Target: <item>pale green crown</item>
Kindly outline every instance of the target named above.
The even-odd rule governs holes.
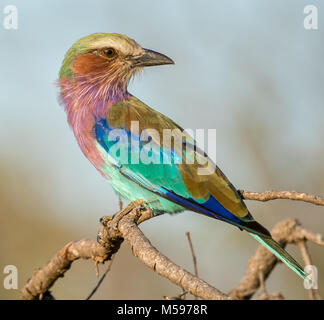
[[[134,40],[122,34],[112,33],[95,33],[82,38],[75,42],[69,50],[67,51],[61,66],[59,74],[59,78],[68,77],[72,75],[72,71],[70,68],[73,64],[74,59],[76,55],[84,53],[94,49],[99,49],[107,47],[112,47],[126,56],[140,54],[143,50]]]

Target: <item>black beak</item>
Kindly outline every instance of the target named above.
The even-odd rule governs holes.
[[[144,53],[142,55],[135,57],[131,57],[130,60],[132,64],[133,67],[141,67],[154,66],[170,64],[174,64],[174,61],[165,55],[162,54],[148,49],[144,49]]]

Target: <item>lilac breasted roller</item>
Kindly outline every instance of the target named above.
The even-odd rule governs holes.
[[[155,51],[143,48],[133,40],[124,35],[112,33],[96,33],[80,39],[67,51],[60,70],[58,83],[60,90],[60,99],[66,111],[68,122],[83,153],[102,175],[107,178],[113,188],[121,197],[131,201],[143,199],[155,214],[166,213],[173,213],[189,210],[226,222],[245,230],[305,280],[307,276],[302,267],[271,236],[268,230],[255,221],[248,210],[239,193],[223,173],[215,164],[211,174],[200,174],[198,170],[206,165],[196,160],[200,157],[207,157],[207,163],[213,163],[198,147],[196,141],[186,134],[182,128],[169,118],[148,106],[128,92],[127,86],[132,76],[145,67],[170,64],[174,63],[170,58]],[[165,147],[160,138],[166,130],[171,130],[174,139],[181,142]],[[148,157],[134,157],[136,152],[146,154]],[[186,162],[189,153],[195,160]],[[137,123],[137,130],[132,130],[133,123]],[[156,134],[147,135],[150,130]],[[147,139],[141,139],[144,133]],[[132,145],[138,146],[135,151]]]

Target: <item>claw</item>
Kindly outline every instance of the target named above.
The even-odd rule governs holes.
[[[103,226],[107,226],[107,223],[113,218],[110,216],[105,216],[101,217],[99,221],[101,225],[102,224]]]
[[[118,221],[114,223],[112,228],[113,228],[114,231],[118,231],[118,224],[120,220],[120,218]]]
[[[120,220],[126,215],[130,212],[135,209],[137,213],[141,213],[137,211],[139,210],[140,211],[145,210],[145,205],[147,205],[145,201],[141,199],[140,199],[131,203],[125,208],[116,214],[115,215],[113,218],[115,220],[116,218],[116,221],[114,222],[112,227],[114,231],[118,231],[118,225]]]

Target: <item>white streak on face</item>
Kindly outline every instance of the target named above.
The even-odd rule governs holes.
[[[123,55],[128,56],[130,55],[135,56],[140,55],[144,53],[144,49],[133,40],[117,34],[110,34],[105,37],[106,36],[101,36],[96,39],[92,40],[89,44],[89,48],[92,49],[109,48],[109,47],[113,48]]]

